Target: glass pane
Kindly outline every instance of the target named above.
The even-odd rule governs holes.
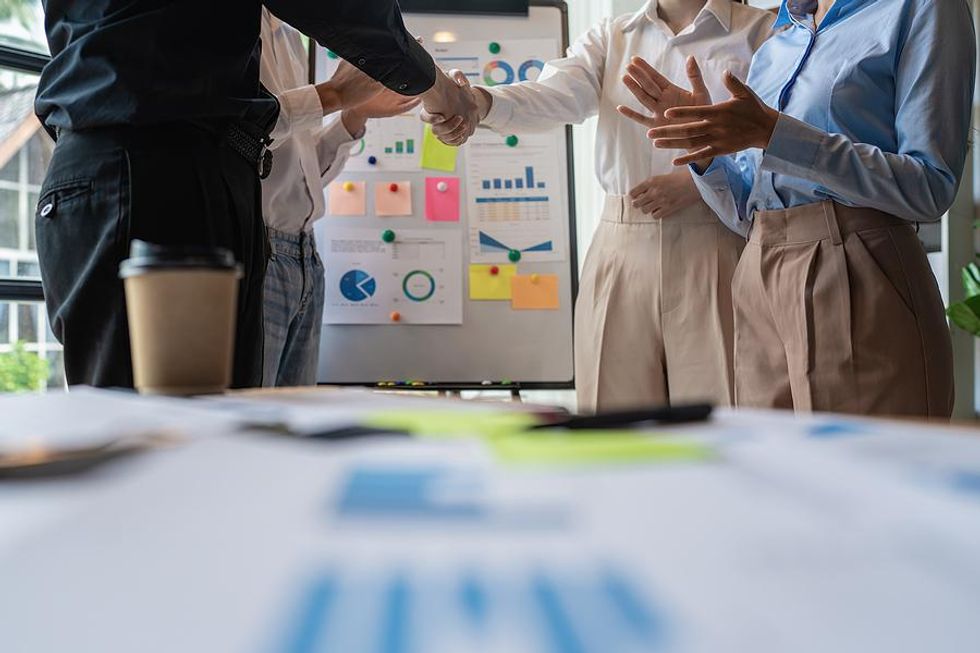
[[[48,50],[43,29],[43,12],[41,0],[0,0],[0,44],[46,54]]]
[[[37,76],[0,70],[0,275],[27,278],[39,278],[34,229],[34,215],[44,177],[53,152],[54,144],[33,114],[33,100],[36,90]],[[0,0],[0,16],[5,6],[12,0]]]
[[[37,341],[38,326],[47,330],[45,325],[39,325],[39,321],[45,321],[43,305],[33,303],[20,303],[0,302],[0,392],[41,391],[48,389],[61,389],[65,388],[62,347],[48,337],[43,341]]]

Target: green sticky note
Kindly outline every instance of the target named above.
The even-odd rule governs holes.
[[[430,125],[426,125],[422,144],[421,167],[423,168],[448,172],[455,172],[457,165],[458,148],[443,144],[433,133]]]
[[[517,464],[565,465],[624,463],[659,463],[707,460],[713,453],[710,447],[696,441],[651,435],[645,435],[632,431],[568,431],[555,433],[538,431],[530,433],[516,433],[499,437],[489,442],[496,455],[502,463]]]
[[[370,417],[362,424],[367,427],[405,431],[422,437],[445,438],[485,437],[492,438],[521,432],[539,421],[533,414],[516,412],[482,411],[387,411]]]

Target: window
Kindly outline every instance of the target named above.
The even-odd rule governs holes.
[[[41,285],[34,230],[34,214],[44,177],[55,146],[34,115],[33,104],[40,72],[47,59],[43,27],[43,11],[40,0],[0,0],[0,392],[64,388],[63,353],[48,324]]]

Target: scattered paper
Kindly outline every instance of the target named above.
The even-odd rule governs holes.
[[[533,275],[515,275],[512,279],[512,308],[516,310],[556,310],[560,309],[559,288],[559,275],[545,274],[535,274]]]
[[[367,209],[366,182],[340,181],[329,184],[329,211],[332,216],[365,216]]]
[[[421,166],[423,168],[448,172],[455,172],[457,166],[458,148],[443,144],[432,132],[431,126],[426,125],[424,133]]]
[[[504,265],[474,264],[469,268],[470,300],[510,300],[512,296],[512,289],[511,280],[517,273],[517,265]]]
[[[458,222],[460,218],[460,180],[456,177],[431,177],[426,179],[425,214],[426,220],[432,222]]]
[[[411,216],[413,212],[412,189],[410,181],[376,182],[375,187],[375,215],[380,216]]]
[[[531,433],[502,436],[489,442],[499,460],[505,463],[560,464],[698,461],[710,458],[713,452],[707,445],[693,440],[668,439],[658,436],[630,431],[570,431],[564,432],[536,431]]]

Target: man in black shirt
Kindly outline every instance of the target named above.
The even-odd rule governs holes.
[[[64,346],[68,384],[125,387],[133,385],[124,292],[116,273],[132,238],[162,244],[223,246],[233,251],[246,272],[240,290],[233,385],[241,388],[262,384],[262,292],[267,246],[260,208],[259,173],[268,163],[263,143],[277,116],[278,102],[260,88],[258,79],[260,0],[45,0],[46,28],[52,59],[41,75],[36,104],[37,115],[58,142],[42,191],[36,216],[39,259],[52,329]],[[396,0],[264,0],[268,8],[391,89],[405,95],[421,95],[427,112],[452,119],[440,124],[440,134],[470,134],[478,124],[470,96],[435,67],[428,54],[405,29]],[[337,90],[339,104],[344,105],[343,89]]]

